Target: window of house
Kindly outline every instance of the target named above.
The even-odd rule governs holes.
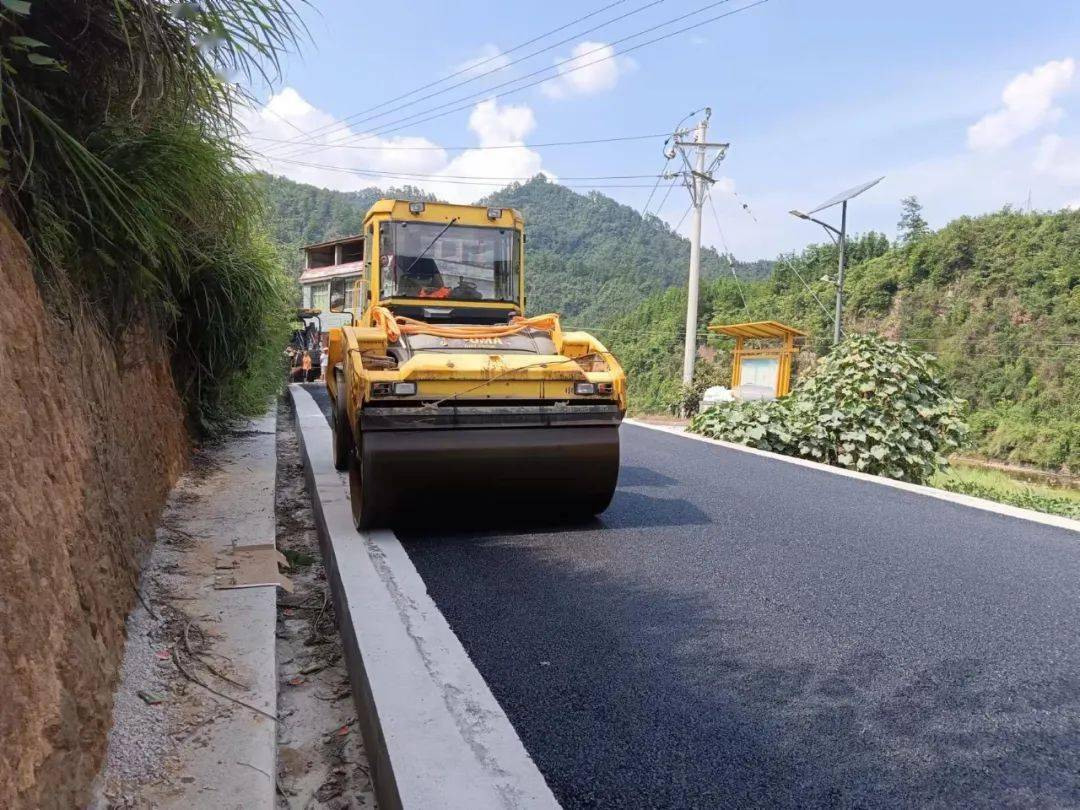
[[[344,243],[342,246],[342,263],[360,262],[363,257],[363,240],[358,240],[354,242]]]
[[[334,246],[317,248],[310,248],[306,251],[308,256],[307,265],[310,268],[317,268],[331,266],[335,264],[335,253]]]
[[[360,301],[360,284],[359,286],[360,277],[356,276],[344,278],[345,286],[345,303],[344,308],[347,310],[354,310],[361,306]]]
[[[311,306],[325,311],[329,311],[329,296],[330,286],[328,282],[326,283],[311,285]]]

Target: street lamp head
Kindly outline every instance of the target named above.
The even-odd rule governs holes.
[[[794,210],[789,211],[790,214],[798,218],[806,220],[809,219],[808,215],[801,212],[793,209]]]

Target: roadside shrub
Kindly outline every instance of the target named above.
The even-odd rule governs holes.
[[[692,386],[680,383],[665,394],[665,406],[670,413],[677,414],[695,415],[699,412],[702,398],[706,390],[711,387],[729,385],[731,374],[731,358],[729,353],[717,354],[716,360],[699,359],[695,366]]]
[[[817,363],[786,399],[730,403],[707,410],[692,421],[689,429],[703,435],[905,481],[924,483],[935,471],[947,464],[944,455],[959,446],[967,430],[961,417],[963,402],[951,396],[941,379],[931,356],[916,352],[908,346],[871,335],[852,336]]]

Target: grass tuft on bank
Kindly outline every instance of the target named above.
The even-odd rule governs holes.
[[[79,314],[90,312],[103,329],[119,333],[136,317],[148,316],[168,341],[176,380],[195,430],[213,432],[237,416],[259,411],[281,377],[280,350],[287,333],[288,282],[279,258],[264,237],[262,198],[234,143],[233,108],[244,100],[234,81],[271,77],[279,54],[300,33],[288,0],[206,0],[200,3],[167,4],[146,0],[32,0],[0,5],[0,206],[27,240],[53,305]]]
[[[979,469],[958,464],[937,473],[929,482],[931,486],[960,494],[969,495],[1019,507],[1080,520],[1080,491],[1071,488],[1057,487],[1019,481],[1000,471]]]

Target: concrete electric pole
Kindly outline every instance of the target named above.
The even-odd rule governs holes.
[[[702,209],[714,179],[711,172],[725,156],[729,143],[708,143],[707,132],[712,109],[705,108],[703,117],[693,130],[677,130],[673,137],[673,147],[667,155],[671,159],[678,153],[682,158],[685,170],[681,174],[683,181],[690,193],[693,210],[687,308],[683,371],[682,380],[685,386],[692,384],[697,348],[697,320],[699,297],[701,230]],[[690,142],[683,139],[692,132],[695,137]],[[709,152],[713,153],[710,161]]]

